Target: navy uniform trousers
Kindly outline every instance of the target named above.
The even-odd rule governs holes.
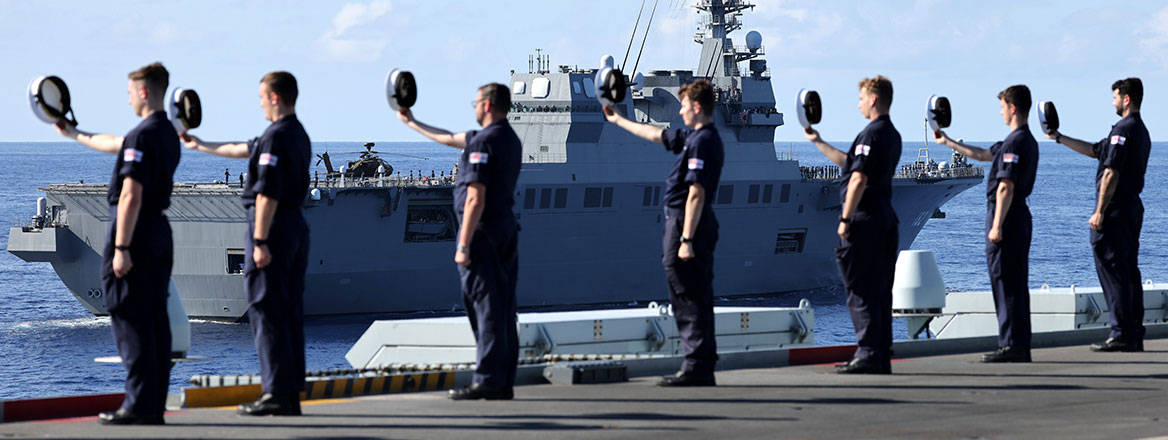
[[[847,304],[857,338],[857,349],[853,358],[885,363],[890,362],[892,342],[892,288],[899,243],[898,220],[890,210],[886,213],[856,212],[849,227],[849,236],[836,250],[836,261],[847,292]]]
[[[462,296],[472,331],[476,341],[476,358],[477,364],[472,383],[498,389],[514,387],[519,352],[516,291],[518,270],[518,227],[505,233],[506,237],[493,237],[481,228],[474,234],[470,248],[470,267],[457,265],[460,275]]]
[[[1138,264],[1139,241],[1144,211],[1142,203],[1138,200],[1133,203],[1106,210],[1102,231],[1091,230],[1091,243],[1093,250],[1096,269],[1109,307],[1111,332],[1110,337],[1128,343],[1142,342],[1145,331],[1143,324],[1144,313],[1143,292]]]
[[[303,313],[304,283],[309,245],[309,231],[298,207],[286,209],[278,209],[269,228],[268,249],[272,257],[269,266],[256,269],[253,257],[255,209],[248,209],[248,229],[245,248],[245,285],[250,305],[248,312],[260,363],[263,392],[281,395],[297,393],[305,389],[305,351]]]
[[[173,245],[170,227],[165,216],[149,217],[141,214],[136,224],[135,239],[131,243],[130,257],[133,265],[129,273],[120,279],[114,275],[112,266],[116,220],[111,221],[103,254],[102,276],[106,306],[110,314],[112,330],[118,352],[127,371],[123,408],[138,416],[161,416],[164,412],[170,374],[172,342],[167,307],[167,298],[173,258]],[[116,206],[110,206],[111,219],[116,219]]]
[[[670,295],[670,302],[684,350],[684,358],[681,371],[701,376],[713,374],[717,359],[713,307],[714,253],[718,236],[718,223],[712,211],[707,209],[702,213],[692,244],[694,258],[688,261],[679,260],[678,255],[684,220],[683,216],[667,216],[663,236],[663,263]]]
[[[1002,228],[1003,240],[998,243],[986,242],[986,257],[999,327],[998,347],[1009,347],[1025,349],[1031,349],[1031,327],[1028,279],[1028,258],[1032,234],[1032,217],[1027,205],[1016,198],[1007,215]],[[986,229],[987,233],[993,221],[995,202],[989,202],[987,208]]]

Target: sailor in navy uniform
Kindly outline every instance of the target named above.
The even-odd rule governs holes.
[[[673,168],[666,181],[665,206],[665,222],[663,238],[663,262],[673,313],[684,348],[684,361],[676,374],[662,378],[658,386],[715,386],[714,370],[718,358],[716,350],[713,303],[714,252],[718,236],[718,223],[711,206],[719,184],[724,158],[723,144],[713,121],[714,93],[712,85],[703,79],[680,88],[681,108],[679,112],[687,129],[676,128],[664,129],[631,121],[621,115],[610,105],[604,109],[608,120],[638,137],[663,144],[666,150],[678,156]]]
[[[860,81],[858,107],[865,118],[871,121],[856,137],[848,153],[836,149],[824,141],[816,130],[808,128],[804,134],[827,158],[839,165],[847,180],[841,187],[841,215],[837,231],[840,238],[840,247],[836,249],[836,259],[847,293],[847,302],[856,334],[858,347],[851,361],[836,367],[839,374],[889,374],[892,351],[892,287],[899,242],[898,235],[898,219],[891,205],[892,181],[902,148],[901,136],[892,124],[889,114],[893,94],[892,83],[882,75]]]
[[[1004,121],[1012,130],[1005,140],[994,144],[989,150],[955,141],[939,129],[935,134],[937,143],[947,146],[975,160],[992,162],[987,178],[986,256],[999,326],[998,350],[982,356],[982,362],[1031,362],[1031,330],[1028,279],[1028,257],[1032,234],[1032,219],[1026,200],[1033,190],[1039,158],[1038,146],[1027,123],[1031,100],[1029,89],[1023,85],[1014,85],[998,94]]]
[[[1107,340],[1090,346],[1093,351],[1114,352],[1132,352],[1143,351],[1144,325],[1143,293],[1138,265],[1139,240],[1144,210],[1140,195],[1142,191],[1150,149],[1150,135],[1140,115],[1143,91],[1141,79],[1128,78],[1117,81],[1112,85],[1114,106],[1118,115],[1123,118],[1112,127],[1108,137],[1094,144],[1063,135],[1056,130],[1046,136],[1086,156],[1098,159],[1095,187],[1096,191],[1096,208],[1089,220],[1091,230],[1090,238],[1098,276],[1109,307],[1111,331]]]
[[[101,413],[98,421],[103,424],[162,424],[170,375],[172,342],[167,307],[168,289],[173,259],[173,244],[170,226],[163,211],[168,208],[173,185],[173,175],[179,162],[181,150],[177,133],[167,118],[163,103],[169,77],[167,70],[158,62],[131,72],[129,84],[130,106],[143,121],[123,137],[78,131],[74,125],[60,121],[56,126],[59,133],[98,151],[117,154],[117,161],[110,181],[108,195],[110,223],[103,252],[102,280],[104,287],[103,295],[118,351],[127,370],[124,401],[118,411]]]
[[[473,103],[477,122],[484,128],[456,134],[418,122],[407,107],[399,110],[399,118],[408,126],[434,141],[463,150],[459,163],[454,207],[461,224],[454,259],[460,274],[462,296],[477,344],[476,356],[477,366],[470,386],[450,391],[449,397],[454,400],[512,400],[518,361],[519,344],[517,329],[518,223],[513,212],[515,189],[521,165],[522,144],[506,118],[511,106],[510,90],[502,84],[492,83],[480,88]]]
[[[246,237],[244,274],[249,305],[248,317],[252,327],[260,363],[263,395],[254,402],[238,406],[240,415],[301,415],[300,394],[305,389],[305,359],[303,309],[304,283],[309,245],[309,229],[301,210],[309,188],[309,164],[312,156],[310,139],[294,112],[298,91],[295,78],[288,72],[273,72],[264,76],[260,83],[259,92],[265,116],[271,123],[262,135],[244,143],[209,143],[189,135],[183,135],[186,147],[231,158],[248,158],[247,180],[243,188],[243,204],[247,211],[248,232]]]

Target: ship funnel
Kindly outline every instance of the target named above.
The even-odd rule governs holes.
[[[893,290],[892,308],[894,312],[903,313],[939,313],[945,305],[945,286],[935,260],[934,252],[922,250],[908,250],[900,252],[896,263]]]

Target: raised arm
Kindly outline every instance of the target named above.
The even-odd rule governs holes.
[[[1056,143],[1062,144],[1081,154],[1093,158],[1097,157],[1094,151],[1094,145],[1085,141],[1067,136],[1062,134],[1056,130],[1054,133],[1047,133],[1046,137],[1056,141]]]
[[[993,161],[993,155],[990,150],[962,143],[952,139],[942,130],[938,130],[934,133],[936,144],[944,145],[972,159],[985,162]]]
[[[124,137],[107,134],[90,133],[78,130],[75,125],[62,121],[58,121],[54,126],[58,133],[65,137],[72,139],[85,146],[100,152],[110,154],[117,154],[120,150],[124,141]]]
[[[805,137],[811,142],[831,161],[841,168],[845,167],[847,159],[847,154],[835,148],[822,139],[818,131],[809,128],[804,130]]]
[[[199,151],[223,157],[232,158],[249,158],[249,152],[247,143],[237,142],[206,142],[193,135],[183,133],[182,138],[184,145],[187,149]]]
[[[654,143],[662,143],[662,133],[664,129],[650,124],[643,124],[635,122],[626,118],[611,106],[605,106],[604,109],[605,116],[608,121],[618,126],[636,136]]]
[[[462,149],[466,147],[466,132],[452,133],[446,130],[428,125],[416,120],[409,109],[404,108],[398,111],[399,118],[405,125],[426,137],[436,142],[455,148]]]

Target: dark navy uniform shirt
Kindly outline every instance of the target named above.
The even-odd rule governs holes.
[[[886,210],[891,210],[892,182],[902,150],[902,138],[893,125],[889,115],[882,115],[871,121],[855,138],[843,169],[844,183],[840,190],[841,204],[846,202],[848,182],[852,173],[858,171],[867,175],[867,185],[858,205],[858,212],[880,212]]]
[[[1096,198],[1098,197],[1099,183],[1105,169],[1112,168],[1118,175],[1118,182],[1108,210],[1114,207],[1118,208],[1138,201],[1144,185],[1144,179],[1150,151],[1150,134],[1137,111],[1122,119],[1113,126],[1109,136],[1094,145],[1094,153],[1098,160],[1096,180]]]
[[[468,186],[473,183],[482,183],[486,188],[486,199],[480,222],[482,228],[496,237],[505,235],[506,231],[517,225],[513,211],[515,189],[521,166],[522,145],[518,137],[505,118],[493,122],[481,130],[473,130],[466,133],[466,147],[461,155],[456,183],[454,206],[460,222],[463,217]]]
[[[700,129],[694,130],[686,128],[667,129],[662,132],[662,142],[666,150],[679,156],[666,182],[666,190],[663,203],[668,216],[683,216],[690,186],[696,182],[702,186],[706,194],[703,207],[703,212],[711,210],[715,194],[718,188],[724,160],[724,151],[723,144],[714,125],[711,123],[702,125]]]
[[[1016,207],[1026,205],[1026,199],[1031,193],[1034,185],[1039,156],[1038,145],[1027,125],[1022,125],[1007,136],[1005,140],[995,143],[990,150],[994,158],[987,179],[986,195],[988,203],[992,206],[996,206],[996,193],[1000,179],[1008,179],[1014,183],[1014,194],[1011,205],[1011,211]]]
[[[142,185],[143,193],[140,217],[161,215],[162,211],[168,208],[173,187],[173,175],[179,163],[181,149],[178,134],[167,118],[165,111],[156,111],[144,119],[133,129],[125,135],[123,144],[117,158],[116,165],[109,184],[108,201],[111,206],[117,205],[122,190],[124,177],[130,177]]]
[[[256,194],[262,194],[276,200],[278,210],[300,207],[307,195],[309,183],[309,164],[312,156],[310,139],[295,114],[289,114],[270,124],[261,136],[248,141],[249,156],[247,181],[243,189],[242,203],[246,209],[255,206]]]

